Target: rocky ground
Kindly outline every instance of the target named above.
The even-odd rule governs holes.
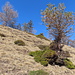
[[[36,37],[36,36],[28,34],[29,33],[24,32],[19,30],[13,29],[9,27],[1,26],[0,24],[0,33],[5,35],[5,37],[1,37],[0,35],[0,75],[28,75],[29,72],[35,70],[39,70],[41,69],[46,71],[50,74],[48,75],[75,75],[75,69],[71,70],[67,68],[64,66],[60,67],[56,65],[54,66],[49,65],[46,67],[43,66],[39,63],[35,62],[33,57],[29,56],[28,52],[29,53],[31,51],[41,50],[38,48],[38,45],[49,45],[51,41],[49,41],[42,39]],[[63,50],[68,51],[69,51],[69,52],[71,56],[69,59],[75,64],[75,48],[69,47],[65,45],[63,49]],[[15,44],[14,45],[14,41],[16,41],[17,40],[23,40],[25,42],[25,46],[19,46]]]

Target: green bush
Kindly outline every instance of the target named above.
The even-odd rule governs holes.
[[[2,37],[6,37],[4,34],[0,33],[1,38]]]
[[[34,60],[39,63],[41,61],[41,57],[40,56],[36,56],[35,55]]]
[[[42,57],[47,58],[53,57],[56,53],[55,51],[51,50],[47,50],[43,53]]]
[[[21,40],[16,40],[14,43],[20,46],[25,46],[25,43]]]
[[[64,63],[67,68],[71,69],[75,69],[75,65],[68,59],[64,59]]]
[[[41,57],[44,52],[45,51],[37,51],[33,52],[30,52],[29,54],[30,56],[34,56],[34,58],[36,62],[39,62],[43,59]]]
[[[41,65],[46,66],[48,66],[48,61],[40,61]]]
[[[38,47],[42,50],[50,50],[50,47],[46,45],[39,45]]]
[[[33,51],[35,52],[30,52],[29,55],[31,56],[35,56],[33,57],[37,56],[40,56],[41,58],[41,54],[42,55],[44,51]]]
[[[45,37],[44,37],[43,33],[38,34],[40,35],[36,35],[36,37],[47,40],[47,41],[51,41]]]
[[[34,56],[34,60],[37,62],[40,62],[43,66],[47,66],[48,64],[49,59],[46,57],[52,57],[55,53],[55,51],[49,50],[42,50],[44,51],[40,51],[30,52],[29,54],[30,56]]]
[[[31,71],[30,70],[29,75],[50,75],[48,73],[42,70],[38,70],[36,71]]]
[[[50,49],[48,46],[45,46],[41,45],[40,48],[41,49],[43,50],[41,51],[30,52],[29,55],[34,57],[34,60],[39,63],[41,63],[41,65],[46,66],[48,66],[48,64],[55,64],[61,66],[65,66],[70,69],[75,69],[75,65],[73,65],[73,64],[69,59],[61,58],[60,58],[56,52],[57,51],[51,50]]]

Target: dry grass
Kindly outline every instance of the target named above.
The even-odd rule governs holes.
[[[68,75],[66,74],[71,75],[75,75],[75,70],[70,70],[65,67],[53,66],[49,65],[46,67],[42,66],[41,64],[34,61],[33,57],[32,57],[28,55],[30,51],[35,51],[40,50],[38,46],[39,45],[49,45],[50,43],[50,42],[43,39],[38,38],[35,36],[29,34],[25,32],[14,29],[8,27],[2,26],[0,26],[0,33],[4,33],[3,34],[7,36],[5,37],[0,37],[0,75],[26,75],[24,74],[28,75],[29,71],[39,70],[41,69],[48,72],[49,74],[50,75]],[[72,59],[71,60],[75,65],[75,56],[74,52],[75,54],[75,49],[73,48],[71,48],[67,46],[65,46],[64,49],[65,50],[69,51],[71,55],[71,58],[68,59]],[[18,46],[14,44],[14,41],[18,39],[21,40],[23,40],[25,42],[25,46]]]

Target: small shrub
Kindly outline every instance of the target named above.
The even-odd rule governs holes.
[[[46,66],[48,66],[48,61],[41,61],[41,63],[40,61],[41,65]]]
[[[30,52],[29,55],[31,56],[35,56],[35,52]]]
[[[50,50],[50,47],[46,45],[39,45],[38,47],[42,50]]]
[[[49,59],[51,56],[52,58],[55,53],[55,51],[49,50],[42,50],[44,51],[40,51],[30,52],[29,55],[34,56],[34,60],[37,62],[40,62],[42,64],[40,65],[47,66],[48,64],[50,59]]]
[[[6,37],[4,34],[0,33],[1,38],[2,37]]]
[[[51,50],[47,50],[43,53],[42,57],[47,58],[53,57],[56,53],[55,51]]]
[[[35,56],[33,57],[37,56],[41,56],[42,55],[44,51],[37,51],[33,52],[30,52],[29,55],[31,56]]]
[[[64,62],[65,66],[70,69],[75,69],[75,65],[68,59],[65,59]]]
[[[25,43],[21,40],[16,40],[14,43],[20,46],[25,46]]]
[[[34,56],[34,60],[37,62],[39,62],[43,59],[41,57],[44,52],[45,51],[37,51],[33,52],[30,52],[29,54],[30,56]]]
[[[45,37],[44,37],[43,33],[38,34],[40,35],[36,35],[36,37],[47,40],[47,41],[51,41]]]
[[[42,70],[38,70],[36,71],[31,71],[30,70],[29,75],[50,75],[48,73]]]
[[[34,56],[34,60],[39,63],[41,61],[41,57],[40,56],[36,56],[35,58]]]

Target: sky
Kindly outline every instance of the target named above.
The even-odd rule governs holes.
[[[37,32],[34,34],[38,35],[36,34],[44,33],[44,34],[48,39],[49,35],[48,37],[48,31],[47,31],[45,26],[43,25],[42,24],[41,18],[42,14],[41,16],[41,10],[46,10],[44,9],[48,6],[45,6],[50,3],[57,5],[56,6],[60,3],[64,3],[66,7],[66,11],[68,11],[75,12],[75,0],[0,0],[0,11],[2,11],[2,6],[7,2],[11,2],[9,3],[13,6],[14,10],[18,12],[17,24],[20,23],[20,24],[27,23],[31,20],[32,20],[34,25],[33,24],[34,30]],[[75,35],[72,37],[73,40]]]

